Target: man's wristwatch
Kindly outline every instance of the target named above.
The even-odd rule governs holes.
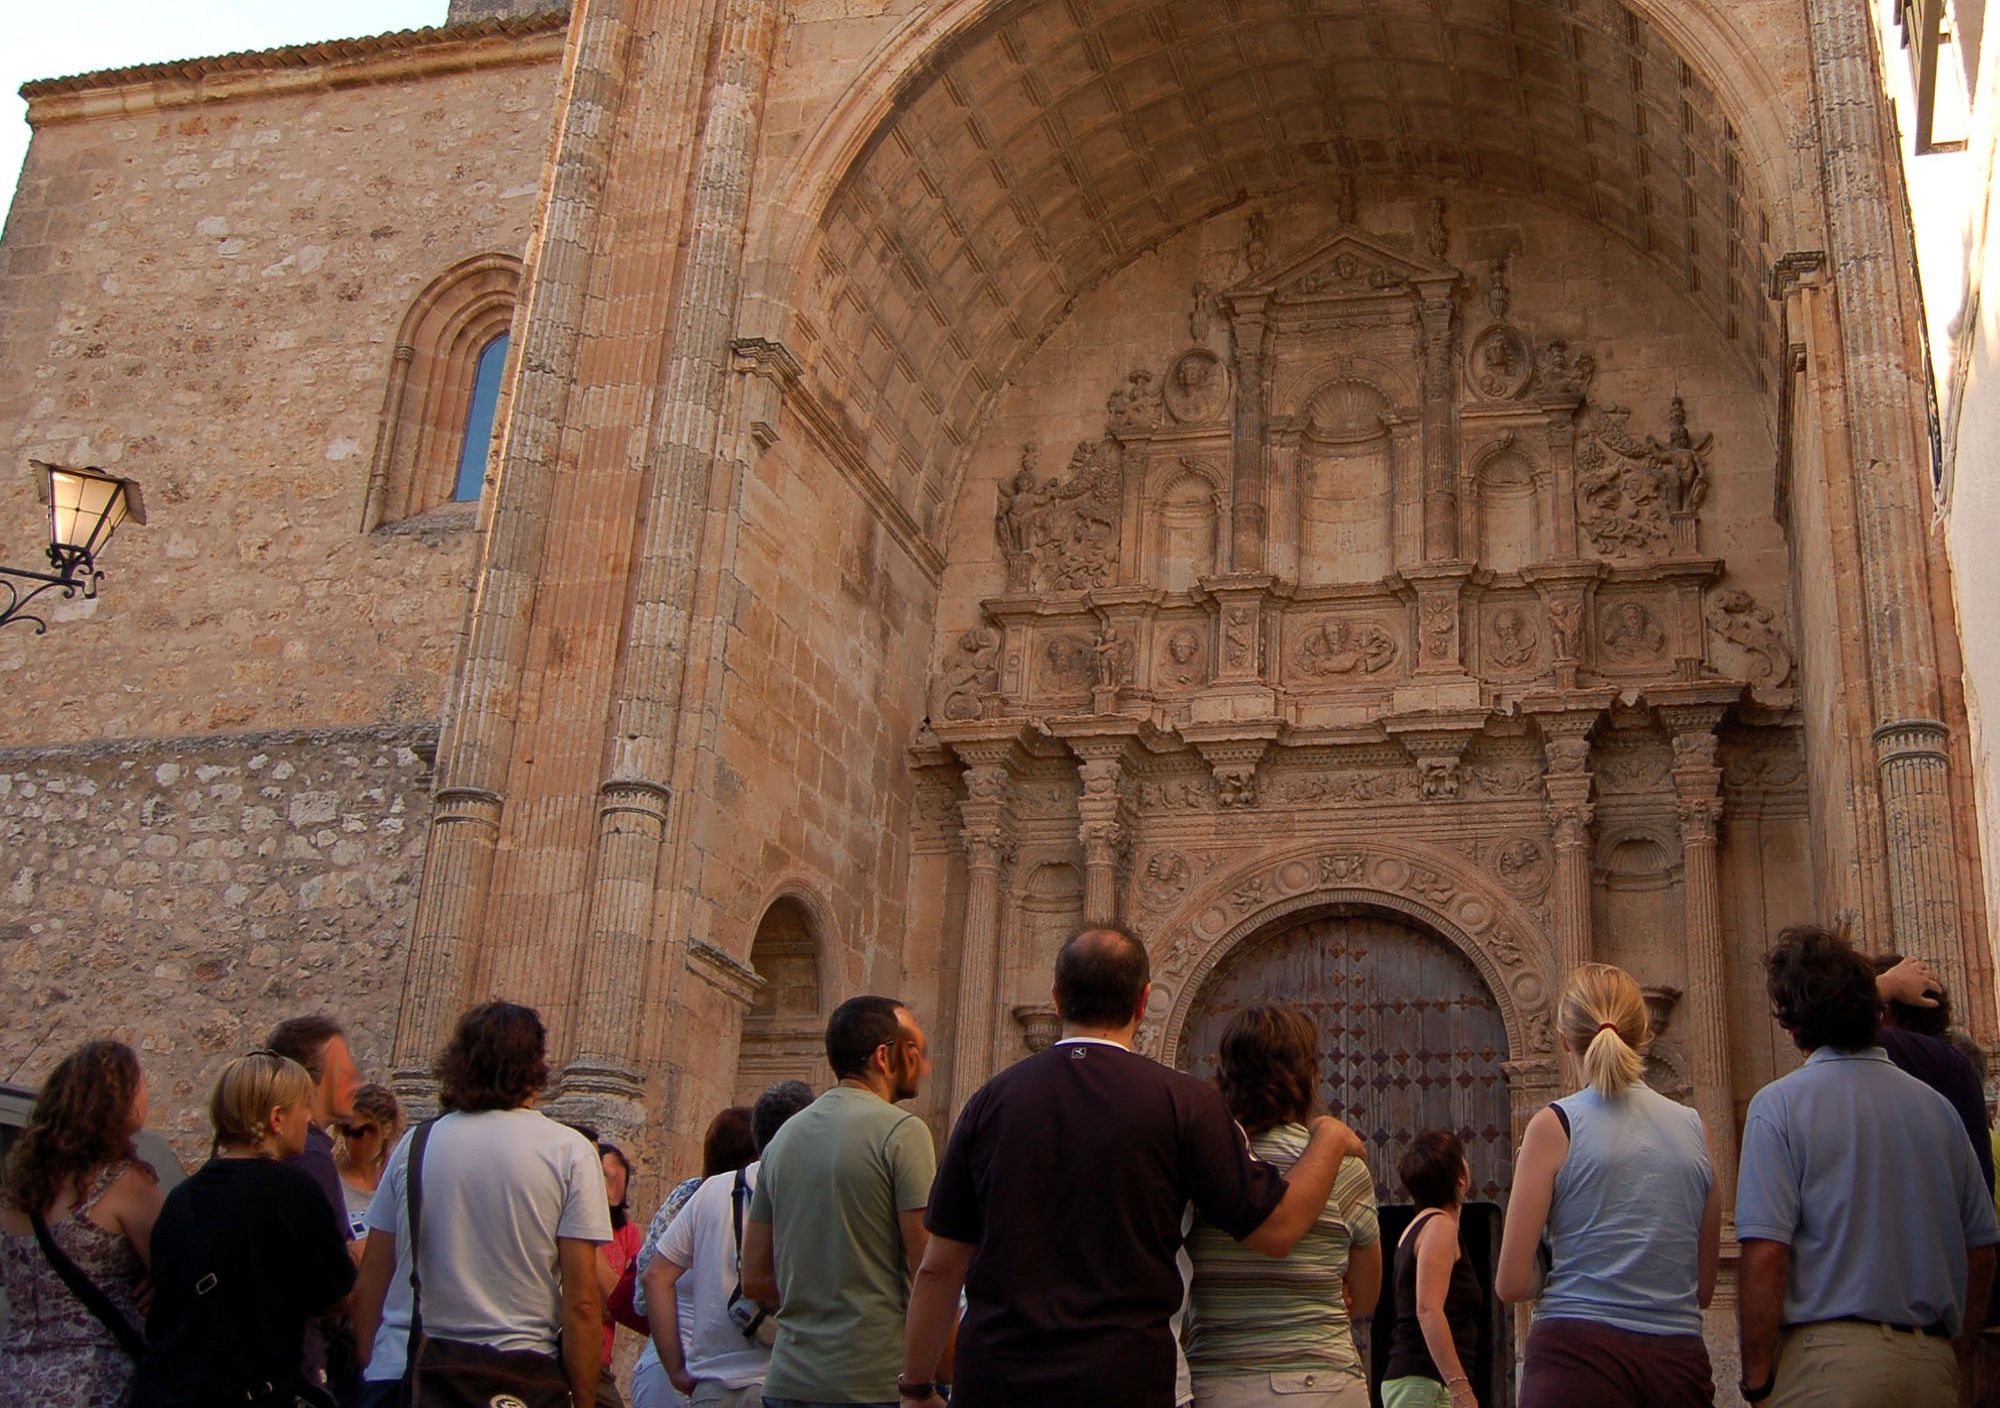
[[[919,1400],[926,1401],[937,1395],[937,1385],[933,1380],[919,1383],[908,1383],[899,1373],[896,1383],[899,1397],[905,1400]]]
[[[1739,1391],[1744,1400],[1749,1403],[1759,1403],[1769,1398],[1773,1394],[1775,1383],[1775,1369],[1772,1369],[1761,1386],[1753,1386],[1745,1379],[1739,1379]]]

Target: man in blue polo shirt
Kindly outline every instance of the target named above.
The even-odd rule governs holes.
[[[1777,1019],[1809,1057],[1803,1067],[1762,1089],[1751,1104],[1743,1140],[1735,1220],[1742,1247],[1739,1282],[1743,1398],[1777,1408],[1955,1408],[1959,1381],[1982,1324],[2000,1235],[1990,1194],[1953,1108],[1944,1097],[1894,1066],[1878,1042],[1880,1010],[1872,964],[1831,932],[1802,926],[1784,931],[1766,960],[1768,993]]]

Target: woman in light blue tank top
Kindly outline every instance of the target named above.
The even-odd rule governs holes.
[[[1720,1238],[1720,1198],[1700,1117],[1643,1084],[1643,1052],[1652,1037],[1642,994],[1630,975],[1611,965],[1589,964],[1572,974],[1558,1017],[1562,1047],[1580,1059],[1586,1086],[1534,1115],[1527,1128],[1516,1168],[1495,1283],[1499,1296],[1510,1302],[1538,1300],[1523,1363],[1519,1408],[1710,1408],[1715,1394],[1700,1319],[1715,1286]],[[1551,1267],[1538,1287],[1537,1248],[1546,1240]]]

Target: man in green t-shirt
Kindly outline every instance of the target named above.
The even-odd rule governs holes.
[[[928,1241],[923,1224],[936,1165],[934,1143],[924,1122],[895,1104],[913,1098],[929,1068],[924,1033],[909,1010],[895,999],[863,995],[840,1004],[828,1022],[825,1047],[838,1084],[789,1121],[765,1150],[744,1236],[740,1271],[745,1294],[778,1307],[777,1336],[764,1386],[766,1408],[816,1408],[820,1405],[897,1405],[904,1317],[910,1282]]]

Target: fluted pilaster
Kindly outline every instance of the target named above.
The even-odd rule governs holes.
[[[428,1062],[469,994],[503,811],[521,671],[524,667],[554,488],[554,467],[576,373],[603,189],[610,162],[626,68],[622,58],[637,0],[594,0],[579,6],[571,28],[557,110],[561,114],[524,270],[522,297],[515,316],[502,425],[489,492],[492,507],[478,573],[478,587],[443,712],[436,793],[393,1060],[405,1089],[428,1080]]]
[[[645,983],[633,979],[654,969],[652,923],[692,619],[700,540],[715,468],[759,130],[781,0],[724,0],[693,179],[684,267],[672,314],[673,342],[662,385],[612,720],[609,767],[602,786],[588,934],[579,1004],[580,1040],[565,1077],[636,1098],[643,1083],[635,1058]]]
[[[1672,773],[1683,852],[1684,938],[1686,949],[1686,986],[1683,1000],[1695,1104],[1708,1131],[1725,1208],[1733,1208],[1737,1141],[1729,1035],[1728,994],[1718,864],[1718,827],[1722,812],[1722,769],[1717,765],[1718,741],[1714,729],[1724,713],[1720,706],[1689,705],[1664,708],[1661,716],[1672,734],[1675,763]]]
[[[1016,842],[1012,814],[1013,776],[1003,763],[983,763],[968,768],[965,775],[966,799],[960,803],[962,834],[967,870],[966,914],[961,948],[953,1050],[952,1093],[956,1109],[992,1074],[1003,873],[1012,860]]]
[[[1958,834],[1946,777],[1948,765],[1929,569],[1930,498],[1920,311],[1909,283],[1911,263],[1900,191],[1893,182],[1895,146],[1880,71],[1874,15],[1867,0],[1806,0],[1833,288],[1838,303],[1846,420],[1868,644],[1868,678],[1887,847],[1887,872],[1895,947],[1935,963],[1956,991],[1964,991],[1963,928],[1957,873]]]

